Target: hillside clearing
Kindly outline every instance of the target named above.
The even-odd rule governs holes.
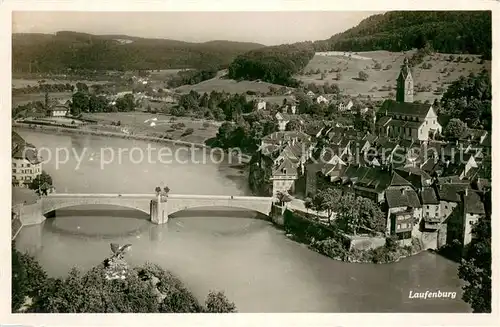
[[[405,56],[410,57],[414,52],[406,52],[370,51],[353,53],[353,56],[357,55],[364,57],[371,58],[371,62],[364,59],[349,58],[343,55],[343,52],[332,52],[335,54],[326,56],[325,53],[316,54],[306,67],[303,74],[295,77],[306,84],[313,83],[319,85],[337,83],[344,94],[354,96],[361,94],[377,98],[388,97],[390,92],[395,92],[396,80]],[[440,88],[446,89],[447,85],[456,80],[462,75],[467,76],[470,72],[479,73],[483,68],[491,72],[491,61],[485,61],[481,63],[480,55],[452,55],[456,58],[468,58],[468,62],[447,61],[451,54],[436,54],[425,58],[422,64],[417,65],[413,70],[416,91],[415,100],[432,100],[440,96],[436,91]],[[369,76],[367,81],[362,81],[357,78],[360,71],[366,72]],[[427,69],[422,68],[423,63],[432,65]],[[376,63],[380,63],[380,69],[374,69]],[[337,73],[341,73],[341,79],[337,80]],[[325,78],[321,79],[323,73]]]

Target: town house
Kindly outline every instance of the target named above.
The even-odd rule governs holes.
[[[66,117],[69,112],[69,101],[57,100],[56,102],[52,104],[48,109],[47,107],[47,116],[52,117]]]
[[[485,209],[483,200],[480,192],[475,191],[467,187],[459,192],[459,201],[456,208],[448,221],[447,232],[448,243],[454,240],[458,240],[464,246],[470,243],[473,237],[472,232],[473,227],[478,221],[480,219],[485,217]]]
[[[42,162],[38,155],[37,149],[32,145],[28,143],[20,136],[16,132],[12,132],[12,185],[24,187],[28,186],[37,176],[41,175],[42,169]]]
[[[387,214],[386,235],[396,235],[399,240],[405,245],[410,245],[414,229],[418,231],[419,227],[419,223],[422,216],[422,206],[416,192],[408,185],[396,186],[393,180],[392,185],[387,189],[385,193],[388,210]],[[401,178],[399,175],[397,179]]]

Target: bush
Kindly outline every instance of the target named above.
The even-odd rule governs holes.
[[[202,125],[204,129],[208,129],[206,128],[210,127],[210,123],[206,122],[205,121]]]
[[[363,81],[367,81],[369,77],[369,76],[366,72],[360,71],[358,74],[358,79]]]
[[[332,238],[328,238],[320,241],[316,241],[311,244],[311,247],[318,251],[318,252],[331,258],[344,261],[347,257],[347,251],[342,243]]]
[[[180,129],[185,128],[186,125],[184,123],[180,122],[178,123],[176,123],[172,124],[171,128],[176,129]]]
[[[392,69],[392,65],[387,65],[385,68],[385,70],[389,70]]]
[[[237,312],[236,307],[234,303],[229,301],[223,292],[218,292],[210,291],[206,299],[205,304],[206,309],[205,312],[212,313],[233,313]]]
[[[181,135],[182,137],[190,135],[194,132],[194,129],[192,128],[187,128]]]
[[[380,70],[382,68],[380,63],[377,62],[374,66],[373,68],[376,70]]]

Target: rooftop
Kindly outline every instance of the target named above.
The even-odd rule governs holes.
[[[439,204],[439,201],[436,194],[434,189],[431,187],[424,187],[422,190],[421,194],[422,204],[426,205],[427,204],[435,204],[433,205]]]
[[[414,117],[425,118],[431,107],[431,104],[418,103],[402,102],[397,102],[391,99],[387,99],[389,100],[385,100],[378,112],[378,113],[385,114],[390,116],[397,115],[410,116]]]
[[[417,194],[414,190],[410,189],[402,188],[391,188],[386,190],[386,198],[389,208],[409,207],[414,208],[420,208],[421,204]]]
[[[469,190],[465,196],[464,194],[464,209],[466,213],[475,214],[485,214],[485,211],[484,204],[479,193],[475,192],[476,191]]]
[[[448,183],[450,184],[439,184],[437,188],[438,196],[439,199],[443,201],[454,202],[458,203],[462,200],[461,199],[460,193],[465,191],[465,190],[469,188],[469,184],[462,184],[464,183],[458,184],[453,183],[455,184]]]

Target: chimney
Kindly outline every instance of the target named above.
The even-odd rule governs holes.
[[[468,196],[468,186],[465,190],[465,196]]]
[[[405,188],[402,188],[401,190],[401,194],[403,195],[407,194],[404,192],[406,192]]]

